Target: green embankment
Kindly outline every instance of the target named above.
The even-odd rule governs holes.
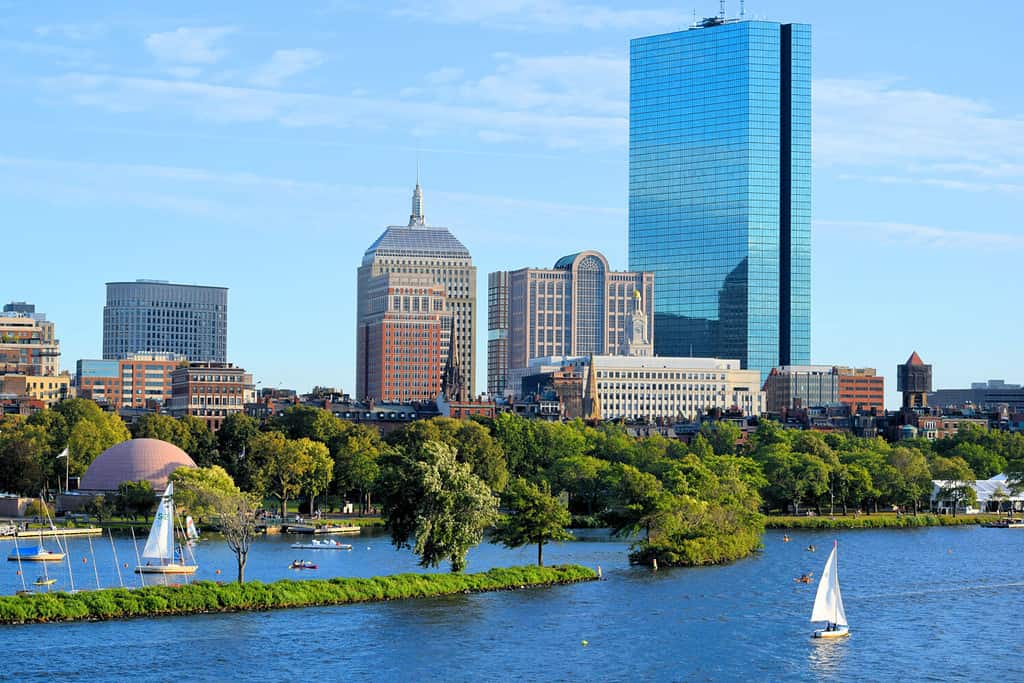
[[[266,584],[259,582],[220,584],[208,581],[178,586],[156,586],[134,589],[108,589],[75,593],[54,592],[0,597],[0,624],[13,624],[112,619],[134,617],[182,615],[335,605],[547,586],[593,580],[598,577],[591,569],[577,565],[562,565],[549,567],[526,566],[494,569],[476,574],[405,574],[368,578],[342,577],[324,580],[284,580]]]
[[[916,515],[908,514],[897,516],[890,514],[875,514],[856,516],[816,516],[812,517],[800,516],[768,516],[765,527],[775,529],[869,529],[892,528],[918,528],[922,527],[974,525],[996,520],[1000,516],[992,514],[960,515],[954,517],[947,515],[921,514]]]

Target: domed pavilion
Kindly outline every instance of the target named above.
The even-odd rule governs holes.
[[[158,439],[140,438],[122,442],[111,447],[99,455],[91,464],[81,479],[80,490],[100,492],[117,491],[120,484],[126,481],[148,481],[156,492],[163,492],[166,488],[170,474],[179,467],[198,467],[187,453],[173,444]]]

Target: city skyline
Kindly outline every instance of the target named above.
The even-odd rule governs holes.
[[[133,12],[92,16],[86,8],[66,7],[57,17],[29,7],[9,16],[2,38],[10,54],[8,137],[0,149],[1,189],[13,226],[5,247],[13,253],[37,254],[43,239],[51,243],[49,280],[28,257],[5,264],[3,299],[31,301],[57,325],[64,370],[101,353],[103,282],[144,278],[223,285],[233,292],[228,359],[254,372],[265,386],[305,387],[326,382],[354,391],[354,269],[372,232],[403,217],[418,151],[435,222],[450,226],[475,257],[478,294],[486,288],[486,273],[526,265],[543,267],[562,254],[588,249],[604,252],[615,270],[625,269],[628,39],[687,26],[691,12],[663,4],[571,5],[573,12],[483,9],[457,12],[454,3],[420,11],[409,5],[376,8],[328,3],[284,16],[266,7],[246,14],[229,5],[212,9],[185,3],[171,16]],[[1004,86],[1012,81],[1012,32],[1023,10],[1006,2],[998,25],[973,30],[973,11],[953,4],[826,6],[809,2],[747,3],[747,14],[814,25],[814,257],[811,362],[875,367],[888,378],[912,348],[934,364],[936,389],[996,377],[1020,382],[1024,369],[1010,361],[1021,323],[1007,314],[999,293],[1008,278],[995,264],[1024,250],[1018,217],[1024,170],[1015,154],[1024,138],[1022,94]],[[301,341],[301,358],[281,352],[264,337],[296,317],[322,322],[321,334]],[[476,390],[482,390],[487,339],[477,330]],[[369,28],[392,33],[387,53],[373,47]],[[425,31],[441,46],[427,57],[415,42]],[[715,14],[719,3],[701,2],[698,14]],[[359,51],[370,51],[377,60],[363,69]],[[886,402],[893,408],[895,384],[890,378]],[[985,49],[946,50],[950,43]]]

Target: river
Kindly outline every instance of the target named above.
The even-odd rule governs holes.
[[[911,530],[799,531],[785,544],[780,530],[767,533],[764,552],[725,567],[649,570],[626,563],[627,544],[598,531],[577,531],[577,541],[548,547],[546,561],[601,566],[605,580],[570,586],[340,607],[86,623],[0,627],[4,651],[4,680],[382,680],[387,681],[602,680],[872,680],[1024,679],[1024,638],[1019,630],[1024,616],[1024,531],[961,527]],[[300,576],[371,576],[419,569],[411,552],[392,550],[385,535],[365,532],[349,539],[356,547],[351,552],[292,550],[292,537],[262,539],[252,550],[248,578],[267,580]],[[819,576],[833,538],[839,539],[842,588],[852,636],[840,642],[812,641],[808,619],[816,586],[795,583],[792,579],[809,570]],[[511,550],[485,543],[470,553],[468,571],[533,562],[536,548]],[[233,578],[233,558],[220,541],[199,543],[200,578]],[[79,587],[96,587],[87,540],[69,541],[75,582]],[[118,585],[109,539],[92,539],[101,585]],[[8,562],[0,580],[0,592],[10,594],[22,586],[14,562]],[[116,538],[119,560],[135,566],[131,540]],[[321,568],[299,573],[286,569],[293,558],[314,559]],[[67,587],[67,566],[48,568]],[[124,581],[139,582],[139,577],[122,568]],[[37,566],[25,569],[31,582]],[[12,543],[0,545],[6,555]]]

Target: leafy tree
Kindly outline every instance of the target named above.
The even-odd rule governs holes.
[[[441,417],[428,420],[415,421],[388,435],[386,439],[390,444],[403,448],[411,454],[422,450],[426,442],[433,441],[446,444],[454,449],[458,461],[468,463],[474,474],[482,479],[495,491],[501,491],[508,481],[508,470],[504,453],[485,427],[476,422]]]
[[[141,515],[147,522],[157,503],[156,495],[149,481],[144,480],[136,482],[126,481],[119,484],[117,499],[115,505],[119,514],[134,519]]]
[[[242,487],[247,489],[251,488],[248,472],[242,473],[246,469],[243,465],[244,454],[251,450],[251,442],[259,433],[259,426],[257,420],[240,412],[228,415],[223,421],[220,428],[215,435],[217,443],[218,462]]]
[[[281,516],[285,517],[287,513],[287,502],[297,497],[308,483],[310,474],[317,465],[313,458],[313,452],[319,453],[310,439],[288,440],[282,432],[273,431],[258,435],[252,442],[252,459],[260,464],[254,478],[260,491],[279,499],[281,507]]]
[[[48,442],[42,427],[21,421],[12,422],[10,427],[5,425],[0,432],[0,490],[30,496],[38,496],[45,486],[47,469],[44,463],[44,452]]]
[[[715,422],[704,422],[701,426],[701,433],[711,446],[715,455],[732,455],[736,453],[737,444],[742,434],[741,429],[732,422],[722,421]]]
[[[575,455],[562,458],[554,462],[548,473],[548,479],[556,490],[565,491],[569,496],[570,509],[592,515],[600,504],[605,488],[604,474],[610,466],[606,461],[586,455]]]
[[[296,449],[302,452],[302,459],[308,462],[308,466],[302,477],[302,489],[309,494],[309,509],[312,514],[316,509],[315,498],[327,490],[333,478],[334,463],[330,456],[327,446],[322,443],[303,438],[296,441]]]
[[[334,461],[334,478],[336,490],[343,495],[351,491],[358,491],[362,512],[366,513],[371,504],[370,497],[380,472],[378,460],[384,447],[376,430],[361,424],[351,426],[344,434],[332,442],[331,448]]]
[[[608,471],[609,478],[613,480],[617,503],[608,514],[608,519],[615,534],[633,534],[643,529],[647,539],[663,529],[671,508],[672,496],[665,492],[661,482],[651,474],[640,471],[631,465],[616,463]]]
[[[323,409],[307,406],[294,406],[284,411],[282,415],[272,418],[268,426],[273,430],[281,431],[290,439],[295,440],[305,438],[327,444],[344,432],[344,422],[327,411]]]
[[[939,487],[938,496],[939,500],[949,500],[952,504],[953,514],[955,518],[958,507],[962,504],[966,506],[973,505],[976,501],[976,492],[974,485],[976,478],[966,461],[959,457],[948,458],[941,456],[936,456],[933,460],[931,465],[933,476],[943,482]]]
[[[566,541],[574,538],[565,529],[571,518],[568,511],[550,492],[550,488],[545,481],[541,486],[533,484],[522,478],[516,478],[507,488],[504,494],[506,505],[512,512],[500,520],[493,535],[493,540],[501,543],[510,548],[516,548],[528,544],[537,544],[537,565],[543,567],[543,546],[550,541]]]
[[[91,498],[84,508],[85,512],[93,517],[98,521],[102,521],[110,518],[116,514],[116,507],[115,502],[107,498],[107,496],[100,494]]]
[[[71,429],[68,441],[69,457],[68,469],[72,475],[81,475],[98,455],[112,446],[130,439],[130,433],[121,418],[116,413],[104,413],[97,408],[98,413],[86,416],[78,420]],[[57,406],[63,405],[66,401]],[[76,401],[81,399],[71,399]]]
[[[160,413],[152,413],[141,416],[132,428],[133,438],[145,438],[158,439],[172,444],[191,454],[191,445],[189,431],[182,422],[166,414]]]
[[[495,521],[497,513],[497,500],[486,483],[473,474],[468,464],[458,462],[451,446],[428,440],[414,458],[404,452],[388,460],[382,498],[388,526],[395,547],[409,547],[410,538],[415,537],[413,550],[420,558],[420,566],[436,567],[444,560],[449,560],[453,573],[464,570],[466,552],[482,539],[484,529]]]
[[[978,443],[963,442],[956,445],[948,451],[947,456],[962,458],[968,465],[976,477],[980,479],[987,479],[1003,472],[1007,465],[1006,459]]]
[[[255,496],[240,491],[225,470],[218,466],[196,468],[178,468],[170,477],[175,483],[176,503],[184,501],[183,505],[194,514],[207,515],[215,519],[226,544],[236,557],[237,581],[243,584],[249,551],[256,536],[256,513],[261,506]]]
[[[932,477],[926,457],[919,450],[902,447],[897,447],[892,450],[888,458],[888,463],[898,472],[900,487],[898,491],[894,491],[894,497],[897,502],[911,503],[916,516],[921,500],[932,492]]]
[[[181,424],[187,435],[189,448],[185,449],[197,464],[202,467],[208,466],[216,463],[220,460],[217,448],[217,441],[207,422],[199,417],[189,415],[181,418]]]
[[[169,480],[175,485],[175,504],[183,509],[188,513],[200,518],[208,517],[217,513],[209,505],[215,498],[214,493],[231,493],[237,490],[233,480],[227,472],[218,465],[206,467],[180,467],[170,474]]]

